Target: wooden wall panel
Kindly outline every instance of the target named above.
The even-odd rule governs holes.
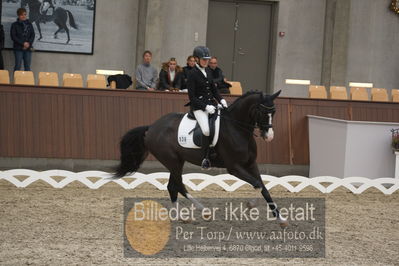
[[[308,164],[309,145],[308,142],[308,127],[307,114],[318,115],[318,101],[309,101],[297,99],[290,99],[291,133],[291,148],[292,164]]]
[[[315,115],[333,118],[348,120],[350,119],[349,103],[345,101],[319,100],[307,99],[290,99],[291,113],[291,119],[290,117],[292,132],[291,138],[292,148],[292,160],[293,164],[309,164],[309,143],[308,122],[307,115]]]
[[[122,135],[132,128],[150,124],[164,115],[171,112],[186,112],[190,109],[183,105],[189,101],[186,93],[176,93],[74,88],[60,88],[6,85],[0,85],[0,157],[72,158],[93,159],[119,159],[119,142]],[[365,102],[286,98],[277,98],[276,103],[277,111],[274,117],[273,122],[275,137],[271,143],[267,143],[260,138],[256,139],[258,147],[258,163],[283,164],[309,164],[308,123],[307,115],[316,115],[348,120],[399,122],[399,104]],[[236,98],[232,96],[226,96],[226,100],[231,104]]]
[[[399,122],[399,103],[373,103],[370,109],[370,103],[366,102],[351,102],[352,116],[352,120],[359,121],[368,121],[391,122]]]

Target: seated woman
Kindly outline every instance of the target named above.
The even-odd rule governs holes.
[[[184,68],[183,66],[183,72],[182,83],[181,90],[183,91],[187,91],[187,81],[189,72],[193,69],[196,63],[194,56],[190,55],[187,59],[187,64]]]
[[[162,69],[159,75],[159,85],[158,90],[167,91],[178,91],[181,89],[182,79],[182,67],[178,66],[175,58],[171,58],[168,62],[164,63],[163,62]]]

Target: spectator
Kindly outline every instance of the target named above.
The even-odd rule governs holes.
[[[24,62],[24,67],[25,71],[30,71],[31,59],[31,53],[33,46],[32,46],[35,37],[35,33],[32,25],[27,18],[27,13],[25,8],[18,8],[17,13],[18,17],[16,22],[12,23],[10,32],[13,43],[14,52],[15,58],[15,64],[14,71],[21,69],[22,59]]]
[[[213,56],[210,60],[208,68],[212,74],[212,78],[213,82],[220,93],[230,94],[230,90],[228,89],[232,86],[231,84],[227,82],[227,80],[224,76],[222,71],[218,66],[217,58]]]
[[[187,64],[184,68],[183,66],[182,84],[181,89],[183,91],[187,91],[187,85],[188,73],[194,68],[196,61],[195,62],[195,57],[191,55],[187,59]]]
[[[155,90],[156,86],[157,79],[158,73],[156,69],[152,66],[151,67],[152,53],[148,50],[143,53],[143,63],[138,66],[137,65],[136,74],[136,79],[137,83],[136,88],[138,90],[148,90],[152,91]]]
[[[0,24],[0,69],[4,69],[4,63],[2,53],[3,48],[4,50],[4,37],[5,39],[3,25]]]
[[[54,13],[55,7],[52,1],[53,0],[42,0],[40,8],[40,15],[41,13],[40,20],[41,22],[45,23],[52,20]],[[51,7],[52,11],[51,11],[48,16],[48,12]]]
[[[181,67],[177,65],[177,62],[175,58],[171,58],[168,62],[164,63],[159,75],[159,90],[165,91],[178,91],[181,89],[182,77],[182,69]]]

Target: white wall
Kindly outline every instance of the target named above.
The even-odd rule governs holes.
[[[167,61],[171,57],[176,57],[180,65],[185,65],[185,60],[195,46],[206,44],[208,0],[147,0],[145,33],[143,39],[137,40],[139,0],[97,0],[94,55],[85,55],[37,52],[33,56],[32,70],[36,73],[40,71],[73,72],[81,73],[85,76],[99,68],[112,69],[124,69],[129,75],[134,72],[136,65],[136,42],[144,43],[143,48],[153,51],[153,63],[159,70],[161,62]],[[285,85],[285,78],[310,79],[312,84],[320,84],[322,75],[323,49],[326,1],[333,0],[272,0],[278,4],[277,32],[285,32],[285,37],[276,36],[275,71],[273,78],[274,90],[283,89],[282,96],[307,97],[307,86]],[[346,85],[350,81],[374,82],[375,87],[399,88],[399,76],[396,72],[399,55],[396,51],[399,44],[399,32],[397,28],[399,16],[388,9],[390,1],[384,0],[351,0],[347,66],[341,66],[346,72]],[[14,58],[11,51],[3,51],[6,69],[12,70]],[[198,31],[198,41],[193,37]]]
[[[348,55],[348,64],[347,81],[370,82],[374,84],[374,87],[391,89],[394,88],[399,88],[399,79],[398,70],[399,55],[398,51],[399,43],[399,30],[398,32],[399,15],[388,9],[391,1],[379,0],[351,0],[351,8],[350,29]]]
[[[145,49],[151,50],[153,54],[153,65],[159,69],[162,62],[168,61],[170,57],[175,57],[179,65],[185,66],[187,56],[191,55],[195,46],[201,45],[205,45],[206,41],[208,6],[208,0],[148,0],[147,23],[146,28]],[[198,40],[195,40],[195,33],[198,32]]]
[[[349,34],[346,44],[337,44],[348,50],[333,55],[332,62],[339,62],[346,65],[334,65],[336,73],[332,73],[333,85],[348,86],[349,81],[371,82],[377,87],[390,89],[399,87],[399,75],[397,75],[397,68],[399,60],[399,54],[396,49],[399,45],[398,15],[389,10],[390,1],[384,0],[347,0],[351,1],[350,5],[348,30]],[[286,33],[284,38],[277,37],[277,45],[274,84],[275,90],[283,88],[283,96],[302,97],[307,97],[307,86],[293,85],[284,84],[284,78],[310,79],[312,84],[321,84],[321,74],[322,68],[325,10],[327,0],[299,0],[295,1],[285,0],[279,0],[279,7],[277,32],[282,31]],[[342,60],[337,57],[347,54],[347,60]],[[342,80],[341,84],[336,84],[335,80]],[[339,8],[334,12],[343,12]]]
[[[321,79],[323,51],[324,25],[325,0],[298,0],[294,1],[288,0],[279,0],[279,7],[277,32],[285,32],[285,37],[281,37],[277,36],[276,61],[274,83],[274,91],[282,89],[281,96],[302,97],[307,97],[308,93],[307,86],[289,85],[285,85],[285,79],[290,78],[311,80],[312,84],[319,84]]]
[[[399,123],[387,123],[369,122],[349,121],[313,116],[309,116],[310,177],[321,176],[334,176],[340,178],[357,176],[358,177],[366,177],[372,179],[386,177],[394,177],[395,167],[395,155],[391,148],[391,129],[399,127]]]
[[[80,73],[85,77],[90,73],[95,73],[95,69],[121,69],[127,72],[127,74],[131,74],[135,68],[136,39],[138,11],[138,0],[97,0],[94,48],[94,55],[69,54],[57,53],[34,52],[32,56],[32,70],[37,75],[39,71],[51,71],[58,72],[61,77],[64,72]],[[3,51],[5,63],[5,68],[11,71],[14,66],[14,57],[12,51]]]

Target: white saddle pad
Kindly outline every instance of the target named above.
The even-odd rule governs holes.
[[[186,113],[182,119],[179,125],[178,132],[178,141],[179,145],[185,148],[191,148],[198,149],[202,148],[198,146],[193,142],[194,131],[192,131],[194,128],[197,122],[196,120],[192,120],[188,118],[188,114]],[[213,147],[216,146],[218,139],[219,135],[220,121],[220,110],[218,110],[218,114],[219,114],[215,122],[215,132],[213,140],[211,145],[209,146]],[[188,133],[191,132],[190,134]]]

